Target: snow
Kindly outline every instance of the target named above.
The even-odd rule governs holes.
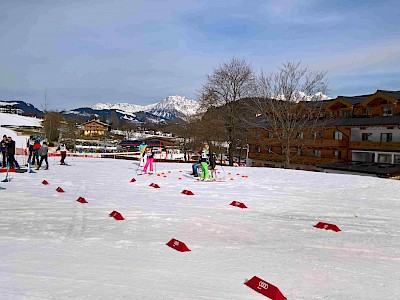
[[[15,114],[0,113],[0,126],[6,125],[19,126],[31,126],[42,127],[41,123],[42,119],[30,117],[23,116]]]
[[[66,161],[72,166],[59,166],[56,158],[51,158],[49,171],[40,170],[35,174],[12,174],[12,182],[0,183],[7,190],[0,190],[0,258],[0,291],[3,299],[267,299],[244,284],[245,280],[257,276],[278,287],[288,299],[400,299],[400,210],[399,181],[367,177],[265,168],[224,167],[219,175],[227,178],[225,182],[196,182],[188,174],[191,164],[156,163],[156,171],[166,176],[136,176],[137,162],[120,160],[68,157]],[[165,245],[173,238],[183,241],[192,251],[181,253]],[[313,228],[318,221],[337,224],[342,231],[336,232]],[[120,212],[126,219],[118,222],[107,215],[114,210]],[[242,209],[228,205],[233,201],[244,202],[249,209]],[[75,201],[80,195],[90,203],[82,204]],[[196,195],[188,196],[180,193],[184,189],[192,191]],[[162,187],[156,190],[148,186],[155,182]],[[54,190],[59,186],[66,190],[62,195]],[[51,184],[46,186],[40,183],[45,179]],[[138,181],[130,184],[132,177]]]
[[[92,105],[92,109],[97,110],[105,110],[114,109],[119,110],[125,113],[133,113],[142,111],[146,111],[154,107],[156,105],[154,104],[153,104],[145,106],[138,105],[127,103],[118,103],[114,104],[108,103],[98,103],[93,106]]]
[[[23,116],[15,114],[0,113],[0,126],[11,126],[29,126],[42,127],[41,123],[42,119],[35,118]],[[14,131],[8,128],[0,127],[0,140],[4,136],[2,135],[11,136],[16,143],[16,148],[26,148],[27,139],[29,139],[29,135],[19,135]]]

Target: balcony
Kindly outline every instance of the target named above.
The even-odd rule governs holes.
[[[320,148],[327,147],[337,148],[346,147],[347,145],[347,140],[343,139],[344,140],[328,139],[314,139],[316,140],[311,140],[307,141],[306,145],[309,147],[316,147]]]
[[[332,163],[337,162],[342,162],[343,160],[344,159],[332,158],[325,157],[305,156],[294,156],[291,160],[292,165],[293,164],[297,164],[316,165]],[[249,158],[255,160],[262,160],[274,162],[283,162],[285,158],[281,155],[264,153],[258,153],[250,152],[249,154]]]
[[[400,151],[400,142],[384,142],[364,141],[354,141],[350,142],[350,149],[357,150],[371,150],[390,151]]]

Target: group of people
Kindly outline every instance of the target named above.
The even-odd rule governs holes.
[[[15,158],[15,141],[11,138],[13,137],[9,136],[3,135],[3,137],[0,144],[0,148],[2,156],[2,166],[3,168],[8,167],[13,168],[17,168],[19,169],[20,167],[18,163]]]
[[[211,173],[215,173],[216,165],[216,156],[214,152],[210,153],[209,149],[209,145],[206,144],[200,153],[200,158],[198,163],[192,165],[192,171],[191,175],[196,176],[194,177],[199,177],[199,169],[201,169],[201,173],[200,176],[201,180],[206,181],[210,181],[210,175],[209,168],[211,171]]]

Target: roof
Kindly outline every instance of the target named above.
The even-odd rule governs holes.
[[[381,90],[377,90],[377,92],[382,92],[388,94],[389,96],[398,100],[400,100],[400,91],[393,91]]]
[[[91,120],[82,124],[83,125],[95,122],[96,123],[100,124],[107,127],[110,126],[110,125],[97,120],[93,120],[95,119]]]

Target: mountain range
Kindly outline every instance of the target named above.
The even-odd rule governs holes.
[[[114,104],[108,103],[98,103],[90,107],[83,107],[61,112],[66,118],[79,119],[85,121],[94,116],[101,120],[111,121],[115,121],[115,117],[119,120],[125,120],[126,122],[138,125],[146,123],[161,123],[168,124],[184,120],[200,112],[200,105],[198,101],[189,99],[182,96],[174,95],[176,96],[169,96],[157,103],[144,106],[127,103],[118,103]],[[43,117],[43,112],[32,105],[23,101],[0,101],[0,111],[4,111],[6,107],[12,107],[20,113],[27,115],[35,115],[38,117]],[[317,94],[311,97],[306,97],[302,93],[298,96],[303,100],[315,100],[314,97],[318,97],[319,100],[325,100],[330,99],[327,95]]]
[[[169,96],[157,103],[144,106],[127,103],[118,103],[114,104],[106,103],[98,103],[91,107],[83,107],[61,112],[66,118],[78,118],[87,120],[94,115],[101,120],[105,120],[109,121],[115,117],[121,120],[136,124],[151,123],[167,123],[176,122],[198,113],[199,109],[199,101],[188,99],[182,96],[175,96]],[[0,101],[0,108],[11,107],[23,114],[32,114],[42,118],[44,112],[36,108],[31,104],[21,101]]]

